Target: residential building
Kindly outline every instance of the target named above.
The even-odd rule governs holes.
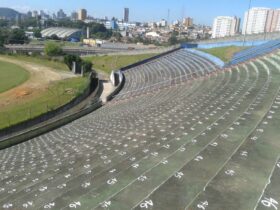
[[[124,8],[124,22],[129,22],[129,8]]]
[[[39,14],[38,15],[38,11],[34,10],[32,13],[32,17],[35,18],[37,18]]]
[[[78,20],[78,16],[79,17],[77,12],[75,11],[74,10],[71,14],[71,20],[75,21]]]
[[[224,16],[219,16],[214,19],[214,20],[212,32],[212,38],[219,38],[228,36],[232,36],[236,35],[239,31],[240,25],[240,19],[236,17]]]
[[[277,10],[272,9],[268,11],[268,15],[267,16],[265,32],[271,32],[280,31],[280,9],[275,9]]]
[[[271,27],[267,25],[270,23],[266,22],[270,19],[271,20],[274,18],[272,17],[268,17],[272,15],[270,14],[269,16],[270,10],[269,8],[253,8],[251,9],[245,13],[243,26],[242,33],[245,34],[254,34],[263,33],[267,30],[265,29]]]
[[[82,20],[83,22],[87,17],[87,10],[85,9],[80,9],[78,13],[78,20]]]
[[[57,17],[56,15],[57,19],[63,19],[67,17],[67,16],[61,8],[57,13]]]
[[[184,17],[183,24],[186,28],[187,27],[192,27],[193,25],[193,19],[189,17],[185,18]]]

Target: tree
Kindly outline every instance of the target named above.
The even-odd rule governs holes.
[[[63,51],[61,47],[58,44],[50,42],[46,44],[45,47],[44,51],[47,56],[58,56],[63,55]]]
[[[177,37],[173,35],[173,36],[170,37],[168,41],[168,42],[170,45],[174,45],[178,43]]]
[[[76,62],[77,65],[80,65],[82,62],[82,60],[79,56],[75,55],[65,55],[64,58],[64,63],[68,66],[69,70],[73,70],[72,69],[73,62]]]
[[[85,60],[82,61],[82,66],[84,70],[84,73],[87,73],[92,71],[92,66],[93,66],[92,62]]]
[[[12,30],[9,34],[7,41],[8,44],[23,44],[27,42],[28,41],[28,37],[25,34],[24,30],[19,29],[16,29]]]
[[[0,18],[0,27],[3,28],[4,27],[8,27],[9,25],[9,21],[7,20],[1,20]]]
[[[42,38],[42,35],[40,30],[38,29],[37,28],[34,32],[34,37],[37,38]]]
[[[112,37],[114,37],[117,41],[121,41],[122,37],[121,33],[117,32],[113,32]]]
[[[3,45],[7,43],[7,41],[9,34],[7,30],[1,29],[0,30],[0,47],[1,47],[5,46]]]
[[[60,40],[60,39],[56,34],[52,34],[49,38],[49,39],[54,40]]]

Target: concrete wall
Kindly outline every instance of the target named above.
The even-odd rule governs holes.
[[[223,68],[225,65],[225,63],[220,59],[219,58],[207,53],[193,49],[185,49],[190,52],[198,55],[207,59],[211,61],[221,68]]]
[[[182,47],[187,48],[191,48],[208,49],[220,47],[235,46],[247,46],[249,47],[256,46],[267,43],[270,40],[259,40],[257,41],[250,41],[243,43],[243,41],[233,41],[225,42],[207,43],[196,43],[198,44],[190,43],[182,44]]]

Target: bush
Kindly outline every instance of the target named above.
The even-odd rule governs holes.
[[[87,73],[92,71],[92,67],[93,65],[90,61],[86,61],[86,60],[82,62],[82,66],[84,70],[84,73]]]
[[[37,28],[34,32],[34,37],[37,38],[42,38],[42,35],[40,30],[38,29]]]
[[[58,44],[54,43],[47,43],[45,46],[45,47],[44,51],[47,56],[58,56],[63,55],[63,51],[61,47]]]
[[[73,70],[72,69],[73,62],[76,62],[78,66],[79,65],[82,63],[82,59],[78,56],[74,55],[65,55],[64,58],[64,63],[68,66],[69,70]]]

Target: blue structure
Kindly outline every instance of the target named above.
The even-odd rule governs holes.
[[[240,52],[235,54],[232,60],[228,65],[235,65],[239,63],[241,63],[256,57],[264,55],[278,49],[280,49],[280,39],[276,40],[274,40],[258,46],[250,48],[251,49],[244,50]]]
[[[245,43],[242,41],[223,42],[211,43],[201,43],[203,44],[197,43],[186,43],[182,44],[182,47],[185,48],[191,48],[208,49],[220,47],[235,46],[247,46],[249,47],[261,45],[266,43],[270,41],[268,40],[259,40],[257,41],[246,41]]]
[[[112,30],[114,30],[118,29],[118,25],[116,21],[115,20],[111,20],[111,26]]]
[[[198,55],[207,59],[211,61],[221,68],[223,68],[225,65],[225,63],[220,59],[219,58],[207,53],[193,49],[185,49],[190,52]]]

